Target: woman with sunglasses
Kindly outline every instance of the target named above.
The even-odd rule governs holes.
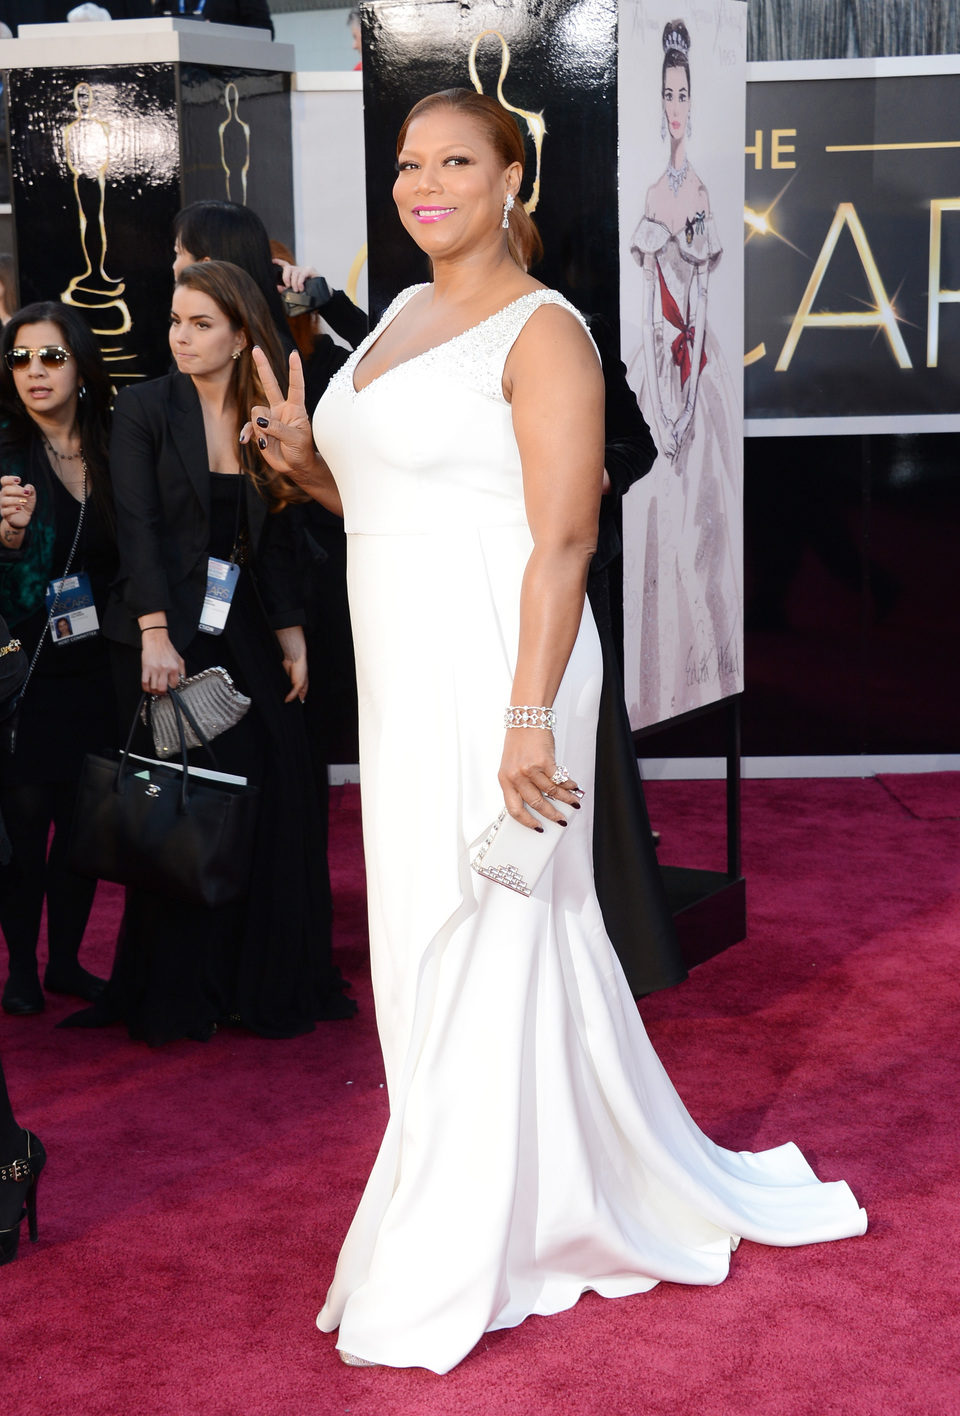
[[[1,999],[5,1012],[30,1015],[45,1008],[36,959],[43,900],[47,900],[49,955],[43,982],[48,991],[93,1000],[104,985],[77,962],[96,883],[67,870],[66,861],[77,783],[84,755],[116,739],[116,723],[108,658],[101,634],[53,631],[69,609],[57,584],[66,574],[83,576],[100,620],[116,565],[108,460],[110,387],[94,337],[79,313],[57,302],[42,302],[18,310],[3,329],[0,368],[0,609],[34,666],[17,716],[3,731],[13,755],[4,750],[0,773],[0,806],[13,846],[13,862],[0,872],[0,922],[10,955],[9,975]]]

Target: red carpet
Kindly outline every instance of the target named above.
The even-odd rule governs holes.
[[[960,772],[945,772],[882,775],[878,779],[897,801],[917,818],[927,820],[950,818],[960,818]]]
[[[923,820],[875,781],[744,782],[745,853],[750,939],[696,969],[687,984],[641,1005],[655,1044],[695,1116],[721,1144],[752,1149],[796,1138],[824,1178],[846,1177],[871,1214],[867,1237],[792,1251],[741,1244],[728,1282],[715,1290],[661,1286],[637,1298],[609,1302],[587,1294],[573,1311],[489,1336],[451,1375],[345,1369],[313,1324],[338,1246],[377,1146],[385,1109],[363,946],[356,796],[350,787],[336,793],[333,828],[341,965],[357,987],[361,1016],[294,1041],[266,1042],[235,1031],[151,1052],[121,1030],[56,1032],[51,1025],[74,1005],[59,1001],[39,1018],[3,1019],[0,1047],[19,1118],[42,1137],[51,1156],[39,1190],[40,1241],[0,1274],[0,1386],[6,1410],[19,1416],[654,1416],[952,1416],[960,1412],[960,1263],[957,1240],[960,820]],[[722,783],[651,784],[651,811],[668,864],[723,866]],[[86,961],[106,970],[118,909],[117,893],[103,891]]]

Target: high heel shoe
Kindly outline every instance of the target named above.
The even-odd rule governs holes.
[[[38,1138],[25,1129],[26,1156],[0,1167],[0,1266],[13,1261],[17,1256],[21,1221],[27,1215],[30,1240],[36,1243],[38,1236],[36,1209],[36,1194],[39,1176],[46,1161],[46,1152]]]
[[[105,990],[107,981],[91,973],[75,962],[66,969],[59,969],[49,964],[45,971],[43,987],[48,993],[71,996],[93,1004]]]

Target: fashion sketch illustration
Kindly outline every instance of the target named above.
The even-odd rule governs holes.
[[[689,32],[681,19],[664,27],[661,79],[661,136],[668,153],[665,170],[647,190],[644,214],[631,237],[631,254],[642,270],[639,346],[629,376],[662,454],[645,488],[646,514],[642,532],[644,563],[640,632],[639,724],[648,726],[741,689],[742,577],[742,440],[737,392],[710,322],[710,287],[723,252],[708,190],[690,157],[694,127]]]

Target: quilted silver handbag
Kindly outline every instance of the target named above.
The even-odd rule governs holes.
[[[236,689],[230,676],[223,667],[214,666],[181,680],[177,688],[146,700],[141,709],[141,720],[151,728],[155,752],[158,758],[166,760],[181,749],[174,706],[169,697],[175,692],[187,706],[198,727],[208,741],[238,723],[249,709],[252,700]],[[187,747],[196,747],[202,744],[185,718],[183,724]]]

